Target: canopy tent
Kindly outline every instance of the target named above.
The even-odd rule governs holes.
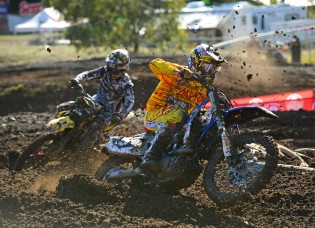
[[[29,20],[23,23],[19,24],[15,26],[14,31],[16,33],[38,33],[53,32],[62,31],[69,27],[71,23],[65,22],[67,21],[62,20],[62,16],[60,12],[52,7],[44,9]]]

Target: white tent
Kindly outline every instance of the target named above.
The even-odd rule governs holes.
[[[69,27],[70,25],[71,24],[63,20],[59,11],[51,7],[50,8],[46,8],[44,9],[29,20],[23,23],[19,24],[15,26],[14,31],[16,33],[40,33],[51,32],[62,31]]]

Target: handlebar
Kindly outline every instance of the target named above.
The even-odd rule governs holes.
[[[76,91],[78,91],[80,95],[85,96],[91,98],[91,97],[84,89],[82,85],[83,84],[78,83],[80,84],[77,84],[77,85],[70,87]]]

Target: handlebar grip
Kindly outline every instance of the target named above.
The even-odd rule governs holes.
[[[83,84],[78,83],[80,84],[77,84],[72,87],[70,88],[72,88],[80,93],[80,94],[85,95],[86,94],[84,89],[82,85]]]

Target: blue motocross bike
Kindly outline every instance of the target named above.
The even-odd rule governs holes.
[[[96,172],[96,178],[101,181],[112,182],[120,184],[125,181],[136,186],[158,187],[163,190],[173,192],[191,186],[199,177],[203,176],[203,183],[205,191],[209,198],[219,205],[231,204],[250,199],[250,195],[257,194],[270,180],[277,167],[279,151],[276,142],[271,137],[259,132],[254,132],[249,129],[240,129],[241,124],[260,117],[278,119],[277,115],[262,107],[254,106],[233,107],[229,98],[218,88],[211,86],[207,86],[207,96],[189,115],[183,127],[169,140],[169,144],[166,150],[161,151],[162,157],[160,161],[160,171],[154,173],[141,169],[141,162],[155,134],[142,133],[129,137],[114,136],[103,146],[102,151],[108,155],[106,159]],[[221,110],[223,119],[219,122],[216,113]],[[211,102],[211,108],[205,109],[207,102]],[[225,131],[220,130],[223,124]]]

